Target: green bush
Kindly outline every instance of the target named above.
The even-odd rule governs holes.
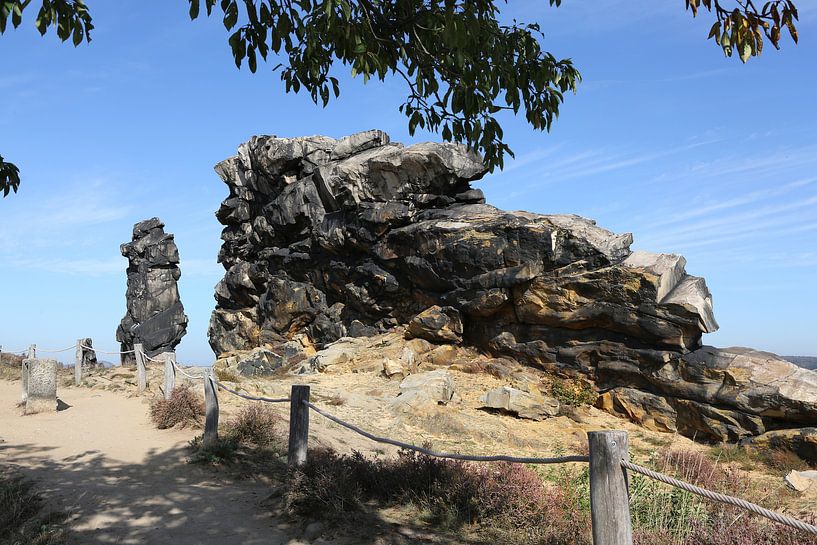
[[[551,387],[551,395],[559,401],[562,405],[571,406],[594,405],[598,399],[598,395],[592,387],[583,381],[579,380],[554,378]]]
[[[189,442],[188,446],[193,451],[191,455],[188,459],[188,463],[199,464],[219,465],[232,463],[236,458],[239,446],[238,442],[233,438],[219,436],[215,442],[205,447],[203,443],[203,435],[199,435]]]

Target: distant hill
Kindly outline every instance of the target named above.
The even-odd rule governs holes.
[[[817,370],[817,357],[809,356],[783,356],[784,360],[791,362],[803,368]]]

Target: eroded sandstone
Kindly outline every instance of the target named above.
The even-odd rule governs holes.
[[[655,428],[718,439],[736,439],[813,420],[817,412],[817,374],[751,350],[702,347],[702,334],[717,330],[710,293],[703,278],[688,275],[684,256],[630,250],[631,234],[615,234],[580,216],[505,212],[485,203],[481,191],[470,186],[487,172],[479,157],[459,145],[426,143],[405,147],[378,130],[336,139],[320,136],[298,138],[254,137],[215,169],[230,191],[216,215],[224,226],[219,260],[227,271],[216,289],[217,304],[209,326],[210,343],[218,358],[263,346],[275,351],[298,336],[318,352],[297,368],[302,373],[346,368],[356,347],[354,339],[397,330],[418,341],[475,347],[497,358],[510,359],[556,373],[589,377],[606,396],[601,404],[613,412]],[[462,365],[455,350],[440,350],[435,365]],[[412,366],[390,364],[387,373],[402,374]]]

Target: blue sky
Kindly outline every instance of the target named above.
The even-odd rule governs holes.
[[[0,344],[13,350],[32,344],[60,349],[87,335],[102,349],[116,349],[115,329],[125,310],[125,261],[118,246],[130,239],[133,222],[159,215],[175,235],[182,259],[181,295],[191,323],[178,352],[180,361],[205,364],[212,359],[205,332],[214,303],[213,288],[223,272],[216,262],[221,228],[213,215],[227,191],[211,168],[253,134],[339,136],[378,127],[405,144],[437,138],[426,133],[408,137],[405,120],[397,110],[405,91],[399,80],[363,85],[340,66],[341,98],[323,110],[303,95],[285,95],[277,76],[263,65],[255,75],[235,69],[219,20],[188,21],[186,1],[101,2],[88,0],[96,24],[92,43],[75,48],[35,33],[31,13],[21,28],[0,37],[0,154],[19,165],[24,182],[18,195],[0,200]],[[634,248],[685,254],[689,273],[707,277],[721,330],[704,338],[707,344],[751,346],[783,354],[817,355],[817,80],[817,6],[801,2],[800,45],[784,40],[782,52],[771,47],[746,65],[724,57],[706,37],[711,19],[693,20],[681,1],[567,0],[561,8],[549,8],[545,0],[510,0],[504,15],[541,22],[546,48],[559,57],[572,57],[585,78],[576,95],[569,97],[551,133],[532,132],[522,120],[507,117],[504,133],[518,157],[479,184],[492,205],[544,213],[576,213],[596,219],[602,227],[635,234]]]

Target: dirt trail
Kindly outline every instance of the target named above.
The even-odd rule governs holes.
[[[56,413],[22,416],[16,405],[20,398],[20,383],[0,380],[0,465],[17,467],[34,479],[55,507],[68,512],[77,543],[85,545],[110,544],[190,545],[208,543],[223,545],[280,544],[291,539],[284,526],[258,506],[269,494],[269,488],[257,482],[222,480],[207,469],[185,463],[187,442],[195,435],[195,431],[155,430],[149,422],[144,400],[106,391],[78,388],[60,388],[60,399],[71,407]]]

